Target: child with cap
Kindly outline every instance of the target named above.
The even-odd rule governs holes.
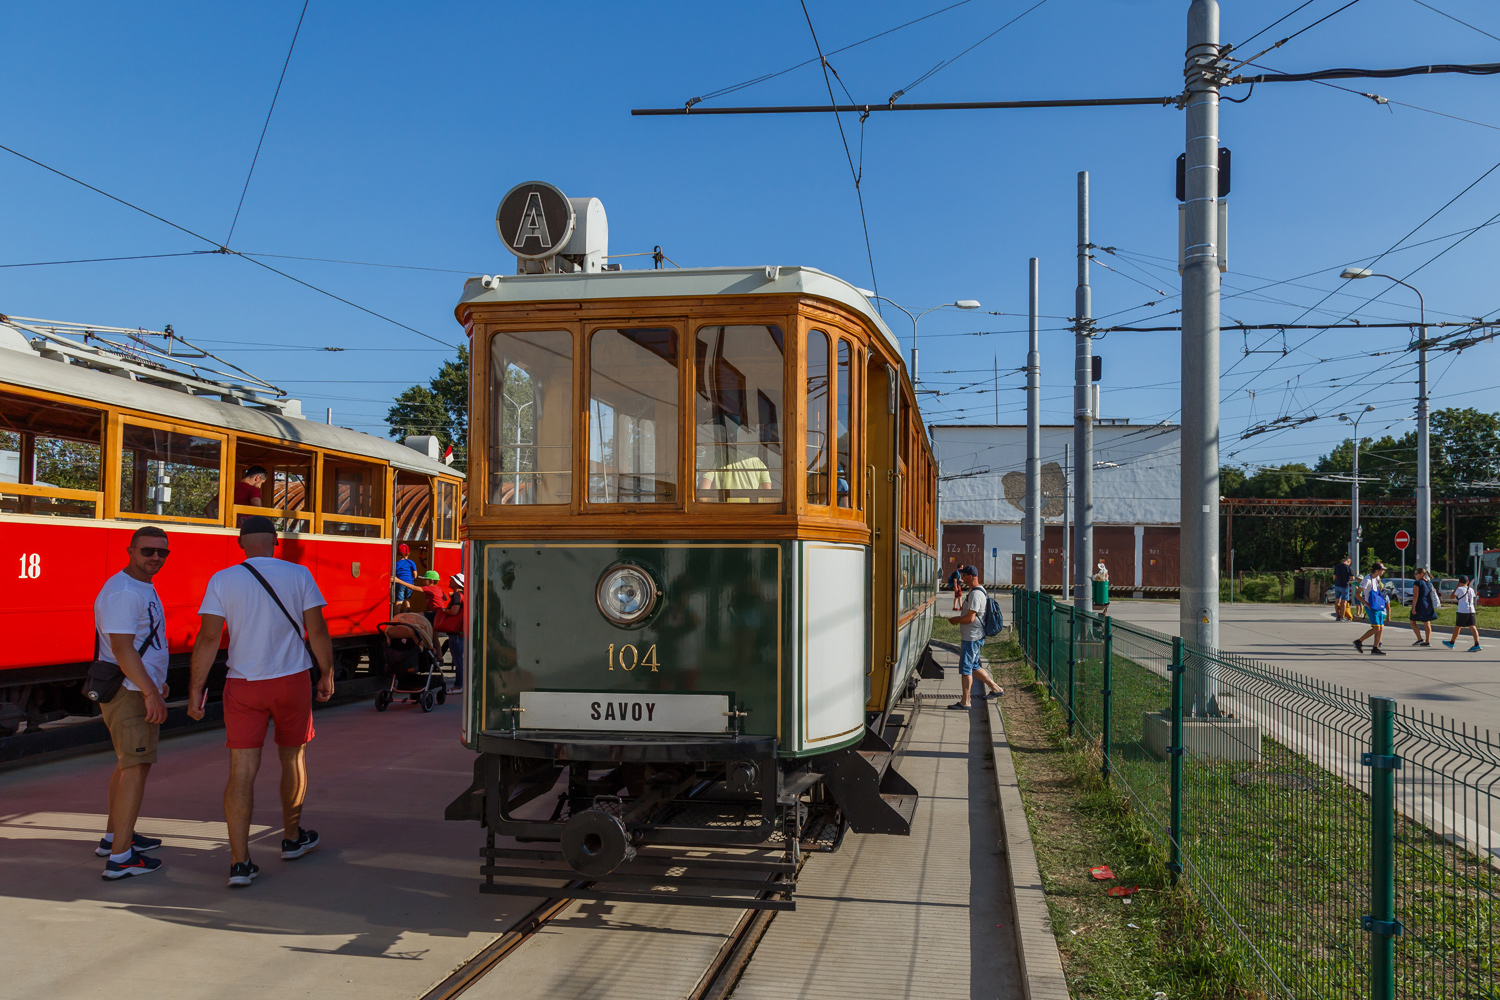
[[[416,578],[417,564],[409,558],[410,549],[406,543],[400,543],[397,549],[398,559],[394,565],[392,584],[395,601],[399,610],[407,610],[409,597],[417,588]]]

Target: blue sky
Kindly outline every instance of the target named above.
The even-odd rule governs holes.
[[[431,271],[262,258],[264,262],[451,344],[462,338],[451,312],[465,274],[514,270],[492,229],[496,200],[517,181],[541,178],[606,204],[615,254],[662,248],[680,265],[811,264],[867,287],[873,282],[853,184],[833,116],[630,118],[631,107],[671,106],[814,56],[801,6],[789,3],[580,5],[311,3],[230,246],[239,251],[402,264]],[[1068,421],[1072,342],[1062,328],[1073,310],[1075,172],[1092,172],[1094,243],[1119,249],[1093,270],[1095,315],[1169,326],[1178,286],[1173,162],[1184,144],[1181,111],[1146,108],[880,114],[844,125],[863,170],[862,187],[878,290],[913,309],[967,297],[1006,315],[934,313],[922,321],[922,369],[934,422],[993,421],[995,396],[971,385],[998,363],[1002,422],[1021,420],[1027,258],[1042,258],[1044,420]],[[221,243],[226,237],[302,3],[271,0],[258,4],[6,4],[0,18],[7,45],[0,142]],[[1224,321],[1291,322],[1332,291],[1313,318],[1414,319],[1414,296],[1385,282],[1340,283],[1341,267],[1382,253],[1500,159],[1498,78],[1450,76],[1343,83],[1430,111],[1386,105],[1319,84],[1268,84],[1222,111],[1222,139],[1235,153]],[[301,397],[311,414],[332,406],[336,422],[381,434],[389,396],[436,371],[447,349],[228,255],[0,269],[0,313],[117,325],[174,328]],[[916,102],[1167,95],[1179,91],[1187,4],[1176,0],[1051,0],[908,92]],[[1370,401],[1379,407],[1364,429],[1404,431],[1413,396],[1403,330],[1287,334],[1249,342],[1278,353],[1245,355],[1242,334],[1224,334],[1224,460],[1272,463],[1314,458],[1343,436],[1332,414]],[[210,245],[1,152],[0,264],[204,250]],[[1277,71],[1500,60],[1500,42],[1409,0],[1363,0],[1264,58]],[[1500,225],[1482,229],[1430,264],[1429,258],[1500,211],[1500,169],[1410,238],[1447,238],[1388,255],[1378,266],[1421,287],[1433,319],[1500,312],[1495,264]],[[857,102],[881,102],[1036,2],[974,0],[829,60]],[[1119,333],[1104,337],[1104,415],[1159,421],[1177,412],[1178,335]],[[825,51],[837,48],[945,6],[945,1],[807,4]],[[1434,404],[1500,409],[1500,343],[1434,360]],[[711,102],[720,105],[826,102],[824,76],[814,64]],[[1225,2],[1222,40],[1237,43],[1298,4]],[[1431,6],[1500,36],[1500,9],[1476,0],[1432,0]],[[1252,43],[1247,56],[1339,7],[1343,0],[1320,0]],[[1240,441],[1243,430],[1270,418],[1312,413],[1325,419]]]

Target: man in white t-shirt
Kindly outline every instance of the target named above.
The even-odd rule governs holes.
[[[320,671],[316,699],[327,702],[333,694],[332,648],[322,609],[326,603],[306,567],[273,557],[278,540],[273,523],[265,516],[249,515],[241,525],[239,543],[247,557],[243,563],[217,572],[209,581],[199,613],[202,625],[193,649],[189,714],[201,719],[207,676],[217,654],[225,625],[229,627],[228,674],[223,696],[226,745],[230,750],[230,773],[224,799],[231,853],[230,887],[247,887],[260,872],[249,856],[248,842],[254,784],[269,723],[273,723],[281,766],[280,789],[284,823],[281,859],[296,859],[319,845],[318,833],[299,826],[307,785],[304,747],[314,737],[308,670],[316,664]]]
[[[125,677],[115,695],[100,707],[118,757],[109,783],[109,821],[95,854],[108,858],[102,878],[113,880],[155,872],[163,863],[142,853],[160,848],[162,841],[135,833],[147,777],[157,757],[159,726],[165,721],[169,651],[162,603],[151,581],[163,567],[169,552],[167,534],[156,526],[145,526],[135,531],[127,548],[129,563],[105,582],[94,602],[97,660],[117,664]]]
[[[959,570],[962,583],[968,590],[963,602],[961,614],[946,620],[960,628],[960,701],[950,705],[950,709],[967,709],[971,707],[970,694],[974,675],[983,683],[980,696],[982,701],[985,692],[991,689],[995,695],[1003,694],[1003,690],[982,664],[981,652],[985,639],[983,619],[989,598],[980,585],[977,568],[968,564]]]

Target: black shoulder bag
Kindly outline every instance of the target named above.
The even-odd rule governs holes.
[[[266,579],[252,566],[247,562],[240,564],[249,571],[272,598],[277,606],[302,640],[302,644],[314,669],[318,666],[309,641],[306,637],[302,626],[295,620]]]
[[[118,692],[125,679],[124,673],[117,663],[103,660],[100,653],[100,645],[96,625],[96,658],[89,665],[84,686],[84,693],[91,700],[101,704],[110,702]],[[148,618],[150,629],[147,636],[137,651],[138,655],[143,657],[145,652],[157,639],[162,623],[151,618],[148,604]]]

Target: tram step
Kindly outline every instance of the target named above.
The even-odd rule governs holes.
[[[850,828],[858,833],[909,834],[918,791],[891,766],[892,748],[873,732],[868,731],[859,750],[848,749],[829,752],[814,759],[811,766],[823,773],[830,795],[848,820]]]
[[[915,812],[920,800],[920,796],[915,794],[882,793],[881,797],[889,807],[901,817],[909,829]]]

